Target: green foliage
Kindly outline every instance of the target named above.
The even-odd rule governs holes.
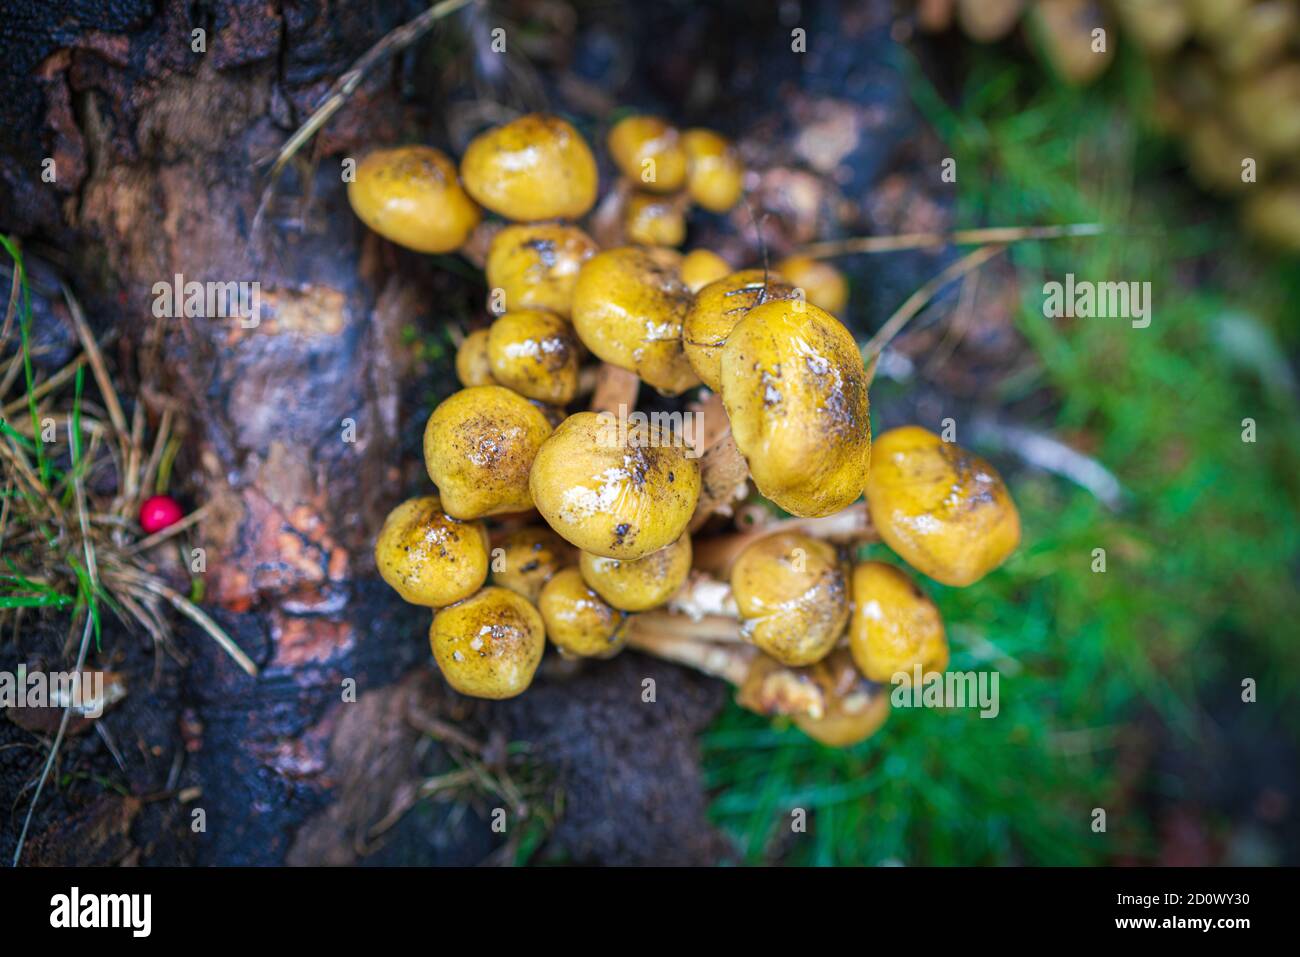
[[[948,623],[955,670],[998,670],[1002,713],[991,721],[967,711],[896,711],[875,739],[839,752],[731,706],[702,742],[715,819],[736,837],[746,860],[818,864],[1088,864],[1151,854],[1153,826],[1136,811],[1111,817],[1109,834],[1091,833],[1090,809],[1122,806],[1132,784],[1120,784],[1117,751],[1135,717],[1152,713],[1185,742],[1205,733],[1203,700],[1235,695],[1244,676],[1260,680],[1262,703],[1293,697],[1298,652],[1290,624],[1300,615],[1294,577],[1300,552],[1296,515],[1300,453],[1295,389],[1281,344],[1296,341],[1283,312],[1300,285],[1294,263],[1278,262],[1244,244],[1227,214],[1183,184],[1176,152],[1141,125],[1145,78],[1132,62],[1120,62],[1101,88],[1083,93],[1045,82],[1038,70],[988,51],[977,54],[960,106],[950,109],[916,73],[916,98],[958,160],[958,227],[1102,220],[1114,228],[1103,238],[1021,245],[1010,251],[1021,281],[1022,305],[1015,321],[1037,360],[1029,371],[990,386],[1008,414],[1086,449],[1119,477],[1129,496],[1118,514],[1063,479],[1024,469],[1007,471],[1025,525],[1022,547],[1006,566],[967,590],[926,583]],[[1151,281],[1154,306],[1150,328],[1133,329],[1125,319],[1044,319],[1042,285],[1071,271],[1080,279]],[[791,808],[809,811],[808,834],[791,834]],[[1092,549],[1106,548],[1107,571],[1092,572]],[[1243,418],[1257,422],[1258,442],[1242,442]],[[1271,708],[1272,720],[1295,730],[1296,715]],[[891,387],[880,383],[877,402],[888,403]]]

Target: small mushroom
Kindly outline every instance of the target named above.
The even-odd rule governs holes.
[[[666,395],[678,394],[699,383],[682,347],[682,324],[693,298],[680,276],[682,257],[673,250],[650,247],[621,247],[599,253],[582,267],[574,291],[572,313],[573,327],[587,348],[602,360],[636,373],[646,382]]]
[[[445,253],[456,249],[464,243],[479,222],[480,210],[460,186],[454,163],[442,151],[426,146],[408,146],[372,152],[362,160],[347,188],[348,199],[356,215],[371,229],[395,243],[423,253]]]
[[[376,566],[381,576],[404,600],[413,604],[434,607],[447,606],[468,597],[482,586],[488,571],[488,536],[482,522],[459,522],[443,512],[438,496],[423,496],[404,501],[389,513],[376,540],[374,551]]]
[[[462,157],[461,172],[466,190],[483,206],[510,220],[519,221],[579,218],[591,208],[597,196],[597,170],[594,158],[586,142],[573,126],[558,117],[541,114],[528,114],[502,126],[486,130],[471,141]]]
[[[511,532],[499,543],[500,552],[494,551],[492,578],[493,583],[516,592],[535,604],[545,583],[559,570],[572,564],[578,552],[550,528],[543,526],[531,526]]]
[[[685,215],[687,207],[685,193],[674,196],[659,195],[635,190],[627,198],[623,211],[623,229],[626,240],[632,243],[649,246],[676,247],[681,245],[686,236],[686,224]]]
[[[538,606],[546,627],[547,635],[565,657],[609,658],[621,651],[625,638],[626,614],[608,604],[585,583],[577,567],[569,567],[555,574],[542,589]]]
[[[910,683],[916,666],[920,666],[922,676],[946,670],[949,653],[943,622],[937,608],[905,572],[892,565],[876,561],[866,561],[854,567],[851,581],[853,610],[849,631],[850,650],[854,661],[865,677],[873,681],[888,683],[899,673]]]
[[[662,193],[671,193],[680,190],[686,182],[688,158],[677,129],[659,117],[635,115],[620,120],[609,132],[607,144],[611,156],[622,174],[642,189]]]
[[[428,475],[438,487],[445,512],[464,521],[489,515],[527,510],[533,505],[529,489],[529,475],[536,453],[553,429],[541,411],[525,398],[499,385],[464,388],[443,401],[429,417],[422,442]]]
[[[488,350],[492,379],[528,398],[563,406],[573,400],[578,388],[580,345],[569,323],[556,314],[544,310],[521,309],[504,314],[495,320],[489,330]]]
[[[889,697],[884,688],[864,679],[845,650],[837,648],[820,661],[807,667],[791,668],[763,655],[755,658],[736,696],[738,705],[761,714],[788,715],[804,733],[823,744],[833,747],[848,747],[868,739],[885,723],[891,711]]]
[[[731,424],[732,436],[760,492],[784,510],[801,517],[827,516],[850,505],[861,494],[871,459],[871,444],[866,373],[856,339],[834,317],[813,305],[797,300],[779,300],[756,306],[734,327],[721,352],[721,397]]]
[[[580,412],[563,422],[537,452],[530,478],[532,500],[548,524],[571,544],[596,555],[627,560],[638,559],[677,541],[688,525],[700,492],[700,470],[681,445],[650,423],[625,421],[606,413]]]
[[[735,149],[727,139],[712,130],[697,128],[685,131],[681,138],[688,160],[687,188],[691,199],[701,207],[715,213],[723,213],[733,208],[740,199],[743,191],[745,169]]]
[[[692,293],[697,293],[710,283],[729,275],[733,271],[727,261],[717,254],[707,249],[696,249],[686,254],[681,262],[680,273],[681,279]]]
[[[1016,25],[1023,11],[1024,0],[958,0],[958,18],[965,35],[981,43],[990,43],[1005,37]]]
[[[677,541],[639,559],[623,560],[594,555],[584,552],[580,555],[579,566],[585,582],[613,607],[629,612],[641,612],[663,605],[681,588],[691,569],[692,552],[690,536],[684,533]]]
[[[831,264],[809,257],[795,256],[781,260],[775,268],[791,286],[804,291],[802,298],[836,317],[844,312],[848,302],[848,284],[842,273]]]
[[[546,309],[566,318],[570,315],[574,284],[582,264],[598,251],[597,245],[585,232],[574,226],[556,223],[537,223],[507,226],[495,235],[489,248],[486,261],[486,275],[489,289],[499,289],[504,293],[505,309]]]
[[[1039,0],[1033,6],[1030,16],[1033,28],[1031,32],[1037,41],[1039,50],[1057,76],[1070,85],[1081,86],[1089,84],[1104,72],[1114,55],[1114,45],[1094,46],[1093,31],[1109,27],[1103,6],[1095,0]]]
[[[731,571],[731,587],[742,622],[741,633],[762,650],[784,664],[794,666],[808,665],[826,656],[843,633],[850,614],[846,576],[833,545],[798,533],[778,533],[758,539],[741,553]]]
[[[491,361],[488,355],[489,329],[477,329],[467,334],[457,351],[455,363],[457,377],[463,387],[469,387],[495,384],[491,368]]]
[[[946,585],[961,586],[972,584],[1002,563],[1020,542],[1019,514],[1000,475],[985,460],[916,425],[889,430],[876,439],[875,460],[866,484],[866,495],[873,523],[883,541],[915,569]]]
[[[683,323],[682,341],[685,354],[692,368],[706,386],[716,392],[721,389],[721,355],[723,347],[734,328],[754,306],[773,300],[796,298],[795,288],[779,276],[757,268],[731,273],[706,285],[698,290]]]
[[[545,630],[542,618],[536,608],[520,595],[505,588],[488,586],[463,601],[442,609],[435,614],[429,634],[433,656],[443,675],[452,687],[463,694],[486,699],[506,699],[520,694],[530,685],[545,649]]]

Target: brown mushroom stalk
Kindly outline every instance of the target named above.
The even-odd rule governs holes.
[[[872,523],[868,504],[863,500],[833,515],[814,518],[796,518],[775,519],[739,532],[696,539],[693,563],[696,571],[721,579],[728,578],[733,564],[738,555],[753,542],[765,536],[778,532],[795,532],[838,545],[850,545],[878,541],[880,537]]]

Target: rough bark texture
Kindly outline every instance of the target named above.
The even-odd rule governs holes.
[[[414,51],[375,72],[288,172],[257,236],[253,231],[267,161],[357,55],[424,6],[417,0],[263,0],[64,2],[14,0],[0,20],[0,181],[5,192],[0,227],[56,257],[102,332],[113,331],[149,358],[140,392],[155,417],[169,401],[185,415],[189,493],[218,507],[200,531],[208,556],[207,601],[263,672],[251,680],[203,638],[181,629],[189,668],[167,667],[160,689],[140,691],[110,723],[134,760],[138,742],[154,740],[154,756],[128,774],[135,791],[201,787],[190,803],[156,802],[148,836],[139,830],[137,797],[87,807],[62,824],[57,801],[39,821],[41,858],[121,859],[131,844],[145,863],[473,863],[502,842],[485,823],[490,801],[472,814],[407,814],[378,841],[372,829],[422,777],[446,764],[407,719],[414,708],[493,736],[529,742],[565,806],[545,848],[551,859],[611,863],[698,863],[725,858],[726,845],[707,823],[694,741],[727,694],[719,684],[633,654],[568,675],[548,673],[524,699],[496,705],[470,704],[447,690],[428,662],[427,613],[405,606],[375,578],[368,551],[383,514],[404,494],[425,488],[417,442],[428,395],[447,384],[420,382],[403,330],[435,328],[445,312],[478,310],[483,291],[471,281],[367,235],[348,210],[337,163],[375,144],[459,134],[465,101],[451,96],[457,78],[440,67],[436,84]],[[844,229],[909,230],[941,225],[942,209],[889,167],[909,122],[899,79],[879,55],[890,43],[887,3],[866,2],[809,14],[807,59],[788,56],[790,25],[745,25],[743,5],[729,12],[733,29],[754,31],[719,50],[717,14],[640,4],[615,14],[616,23],[563,34],[564,77],[548,76],[547,90],[576,111],[604,115],[615,89],[687,121],[742,116],[747,150],[763,174],[755,202],[783,214],[765,228],[773,256],[813,237],[828,217]],[[151,287],[180,274],[186,281],[260,281],[264,316],[255,329],[231,320],[153,319]],[[700,229],[738,262],[753,260],[753,226],[744,210]],[[887,305],[933,269],[923,257],[878,275]],[[467,14],[447,26],[463,48],[485,22]],[[673,33],[645,63],[639,38]],[[196,805],[207,811],[206,833],[185,827]],[[642,702],[643,679],[656,679],[656,704]],[[343,703],[341,685],[356,680],[358,701]],[[191,49],[196,27],[206,29],[206,53]],[[461,53],[491,76],[493,58]],[[55,159],[56,181],[40,177],[46,156]]]

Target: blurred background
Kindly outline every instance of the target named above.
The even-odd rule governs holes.
[[[807,865],[1300,864],[1300,527],[1296,365],[1300,292],[1300,4],[1293,0],[659,1],[525,0],[472,4],[368,77],[266,200],[267,162],[349,65],[425,3],[213,1],[196,14],[184,3],[15,5],[0,31],[6,62],[0,229],[23,242],[33,285],[37,380],[51,377],[74,353],[59,278],[80,295],[128,406],[177,423],[172,488],[185,504],[219,503],[203,532],[213,570],[196,592],[185,570],[167,567],[264,669],[250,681],[186,623],[176,625],[186,656],[161,655],[106,616],[100,664],[127,676],[132,693],[104,718],[120,753],[92,734],[70,740],[33,829],[35,863],[773,863]],[[420,257],[368,239],[345,207],[336,159],[395,142],[431,142],[457,155],[482,125],[543,106],[571,118],[594,144],[627,112],[653,112],[734,137],[751,171],[746,204],[722,217],[694,211],[685,249],[708,246],[742,267],[823,241],[976,228],[1102,223],[1101,235],[1018,243],[936,296],[884,353],[872,391],[873,430],[955,419],[958,441],[999,466],[1023,516],[1023,546],[1001,569],[967,590],[925,582],[948,623],[953,669],[1000,673],[1000,714],[922,709],[896,713],[874,739],[840,752],[736,707],[721,684],[628,654],[569,675],[545,674],[524,699],[488,706],[447,693],[428,660],[424,620],[378,583],[367,557],[378,519],[401,495],[427,490],[418,448],[426,415],[450,390],[456,337],[486,323],[482,275],[456,256]],[[250,275],[313,306],[247,337],[221,330],[158,334],[145,317],[149,283],[174,273],[248,279],[244,250],[264,240],[273,253]],[[835,256],[851,287],[844,320],[863,340],[966,248]],[[1066,278],[1151,284],[1151,321],[1044,317],[1044,284]],[[49,729],[0,722],[0,851],[8,856],[49,741]],[[58,652],[67,625],[66,621],[0,630],[3,667]],[[653,673],[667,702],[652,721],[630,691]],[[52,153],[74,173],[49,190],[39,183],[40,157]],[[488,827],[490,809],[504,804],[525,823],[503,838]],[[339,676],[356,676],[365,706],[339,711]],[[336,419],[346,412],[359,422],[360,446],[339,449]],[[187,52],[193,21],[212,31],[211,56]],[[194,838],[186,807],[206,806],[210,831]],[[807,832],[791,832],[793,808],[809,811]],[[508,55],[490,49],[495,27],[506,28]]]

